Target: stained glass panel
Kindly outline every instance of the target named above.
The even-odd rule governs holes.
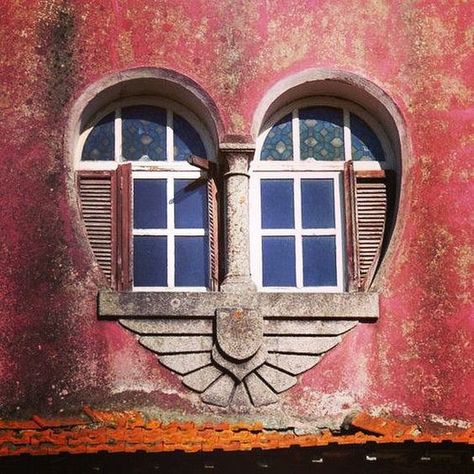
[[[166,110],[157,107],[145,105],[127,107],[122,109],[122,153],[125,160],[136,161],[161,161],[166,160]]]
[[[204,158],[208,158],[202,141],[197,131],[185,119],[175,113],[173,116],[174,142],[174,159],[177,161],[185,161],[191,155],[195,155]]]
[[[378,138],[369,126],[364,121],[354,114],[350,114],[351,139],[352,143],[352,159],[355,161],[384,161],[385,158],[382,146]]]
[[[82,161],[110,161],[114,160],[114,126],[115,112],[112,112],[100,120],[93,128],[89,134],[84,145],[81,158]]]
[[[292,128],[292,115],[288,114],[277,122],[270,130],[265,139],[262,149],[261,156],[261,160],[276,160],[280,161],[291,160],[293,159]]]
[[[299,113],[300,125],[300,141],[301,159],[303,160],[311,158],[322,161],[340,161],[344,159],[343,110],[333,107],[319,106],[300,109]]]

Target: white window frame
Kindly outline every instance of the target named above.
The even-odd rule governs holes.
[[[208,229],[174,229],[174,205],[172,201],[174,193],[174,179],[197,179],[202,176],[202,172],[195,167],[184,161],[174,161],[174,139],[173,120],[174,114],[180,115],[195,129],[202,141],[209,161],[217,163],[217,151],[210,134],[197,116],[179,103],[165,98],[146,96],[137,96],[114,102],[99,111],[81,133],[76,147],[75,160],[75,170],[80,171],[101,171],[116,170],[120,164],[129,163],[132,169],[132,177],[130,225],[131,230],[130,259],[133,274],[133,237],[137,235],[167,236],[167,287],[145,287],[132,285],[132,290],[136,292],[152,292],[182,291],[201,292],[210,291],[208,287],[201,287],[175,286],[175,265],[174,242],[176,236],[208,236]],[[122,155],[122,125],[121,110],[126,107],[140,105],[158,107],[165,110],[167,119],[166,128],[166,160],[160,161],[129,161],[124,159]],[[167,229],[135,229],[133,221],[133,195],[135,179],[166,179],[167,197]],[[111,113],[114,113],[114,160],[81,161],[82,152],[88,136],[99,121]]]
[[[344,292],[347,287],[347,281],[345,243],[345,231],[343,224],[345,216],[342,175],[346,161],[352,161],[352,140],[350,126],[350,113],[354,113],[366,122],[379,139],[383,149],[385,160],[381,162],[375,161],[353,161],[354,171],[394,169],[394,154],[389,140],[381,125],[363,108],[348,101],[328,96],[302,99],[282,108],[265,122],[257,139],[255,157],[250,166],[250,202],[249,209],[250,217],[251,265],[252,277],[259,291],[297,292]],[[263,287],[262,281],[263,277],[261,213],[260,200],[260,180],[265,178],[278,179],[304,179],[312,176],[334,178],[334,195],[336,227],[336,255],[337,285],[333,287],[302,287],[303,269],[302,251],[295,245],[296,287]],[[328,161],[309,159],[301,160],[300,145],[299,110],[308,107],[326,106],[343,109],[344,161]],[[274,160],[260,160],[262,149],[267,135],[275,124],[288,114],[292,114],[292,132],[293,160],[282,161]],[[302,213],[301,203],[295,195],[295,216]],[[295,186],[295,194],[300,194],[300,188]],[[271,228],[267,235],[276,235]]]
[[[204,228],[175,228],[174,217],[175,219],[173,198],[174,194],[174,181],[180,179],[197,179],[201,176],[199,171],[158,172],[144,171],[132,171],[132,182],[138,179],[157,179],[166,180],[167,220],[167,227],[156,229],[139,229],[135,228],[132,221],[132,239],[136,236],[164,236],[167,240],[167,286],[132,286],[133,291],[194,291],[199,292],[204,291],[208,291],[208,287],[175,286],[175,238],[181,236],[208,236],[208,230]],[[132,184],[132,210],[131,214],[133,222],[133,200],[134,185]],[[131,260],[133,263],[133,242],[131,248]]]
[[[344,250],[345,245],[343,227],[343,202],[341,172],[334,172],[268,171],[256,173],[252,176],[250,191],[251,210],[250,215],[250,228],[252,232],[251,247],[251,261],[252,275],[259,291],[297,292],[343,292],[345,286],[344,263]],[[303,286],[303,257],[302,242],[304,236],[316,236],[319,235],[336,236],[336,286]],[[262,240],[263,236],[290,236],[295,237],[295,267],[296,285],[291,287],[263,286],[263,273]],[[294,188],[294,229],[262,229],[261,222],[261,179],[287,180],[292,179]],[[301,179],[333,179],[335,222],[335,228],[302,229]]]

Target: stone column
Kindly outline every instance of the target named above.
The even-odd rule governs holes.
[[[255,291],[256,287],[251,279],[250,272],[249,214],[249,164],[255,152],[254,145],[244,144],[226,144],[221,144],[221,151],[228,169],[224,175],[225,185],[225,214],[226,272],[224,280],[221,286],[221,291],[227,292],[242,291]]]

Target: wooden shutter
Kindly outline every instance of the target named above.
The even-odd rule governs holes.
[[[81,214],[84,222],[89,242],[97,262],[112,287],[116,288],[117,256],[116,227],[117,197],[116,180],[115,171],[79,171],[78,176],[78,184]]]
[[[346,225],[347,245],[351,247],[348,256],[350,283],[350,289],[366,290],[372,281],[380,258],[387,222],[390,176],[388,172],[382,170],[372,171],[353,171],[352,162],[348,162],[345,172],[346,211]]]
[[[218,194],[216,181],[215,170],[212,168],[209,178],[207,182],[208,202],[209,244],[210,283],[210,289],[213,291],[217,291],[219,286],[219,240],[218,229],[219,219],[218,198]]]
[[[188,159],[188,163],[202,170],[206,171],[208,180],[207,181],[208,215],[209,239],[209,265],[210,269],[209,286],[212,291],[217,291],[219,287],[219,233],[218,229],[219,225],[219,217],[217,176],[217,168],[215,164],[204,158],[192,155]]]
[[[131,166],[127,164],[120,166],[117,170],[101,171],[78,171],[78,184],[80,208],[90,246],[98,264],[112,288],[120,290],[129,289],[131,285],[130,276],[130,206]]]

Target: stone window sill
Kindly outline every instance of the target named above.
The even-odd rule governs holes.
[[[104,319],[117,318],[155,318],[178,317],[213,317],[218,308],[229,308],[236,307],[257,309],[264,318],[284,318],[349,319],[369,322],[377,320],[379,316],[379,295],[373,292],[365,293],[285,293],[241,292],[237,293],[217,292],[198,293],[194,292],[130,292],[100,291],[98,301],[98,311],[99,317]]]

